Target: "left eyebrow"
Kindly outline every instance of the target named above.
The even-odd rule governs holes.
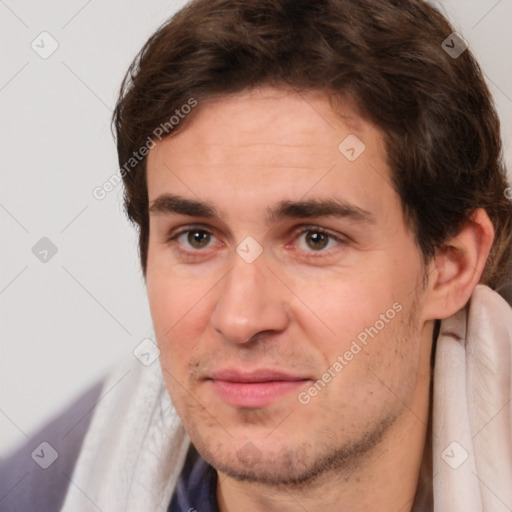
[[[347,218],[358,223],[375,224],[376,220],[372,213],[357,206],[340,199],[313,199],[305,201],[281,201],[274,207],[267,210],[268,217],[271,222],[276,222],[285,218],[303,218],[331,216],[341,218]]]

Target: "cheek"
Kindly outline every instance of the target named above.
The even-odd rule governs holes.
[[[309,352],[319,354],[322,367],[317,369],[323,372],[330,370],[337,375],[329,387],[332,393],[337,389],[344,392],[335,399],[344,403],[361,400],[374,392],[388,394],[379,378],[384,379],[394,390],[400,386],[400,374],[409,373],[417,364],[417,344],[406,341],[410,334],[408,325],[411,300],[391,271],[385,272],[379,270],[379,278],[372,277],[370,270],[361,278],[354,275],[337,275],[321,281],[309,279],[296,280],[294,289],[301,300],[300,312],[296,312],[295,317],[304,340],[309,346]]]
[[[365,330],[378,322],[379,332],[382,324],[381,315],[385,316],[385,321],[392,321],[398,314],[393,306],[398,301],[399,292],[393,290],[393,283],[382,278],[375,280],[367,273],[368,279],[363,280],[348,273],[344,275],[328,275],[320,280],[314,277],[295,280],[293,289],[298,299],[296,314],[296,319],[307,336],[325,350],[330,353],[346,350],[351,341],[359,337],[364,340]],[[387,329],[388,322],[384,325]]]
[[[180,285],[179,280],[167,278],[160,276],[155,280],[148,276],[147,284],[148,296],[155,335],[157,344],[160,350],[160,364],[168,392],[175,407],[184,415],[188,415],[187,411],[189,406],[188,394],[193,390],[194,384],[191,380],[190,364],[199,354],[200,345],[198,341],[202,339],[201,331],[205,329],[197,319],[201,314],[202,304],[194,294],[186,292]]]
[[[191,357],[204,329],[204,323],[208,315],[205,309],[207,288],[202,286],[197,282],[180,279],[178,275],[167,272],[150,271],[147,276],[147,289],[151,315],[157,343],[161,352],[161,361],[171,372],[182,375],[186,372],[187,362]]]

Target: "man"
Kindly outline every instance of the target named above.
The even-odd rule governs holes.
[[[341,0],[304,1],[266,0],[201,0],[190,3],[149,39],[127,74],[114,117],[127,212],[139,230],[140,253],[161,364],[143,366],[136,360],[119,390],[104,395],[75,443],[83,443],[77,462],[60,462],[67,487],[61,510],[261,511],[292,510],[410,511],[511,510],[510,365],[512,325],[511,309],[494,290],[506,283],[511,250],[512,212],[501,154],[498,121],[487,89],[470,51],[441,15],[423,1]],[[124,367],[103,385],[109,391],[126,376]]]

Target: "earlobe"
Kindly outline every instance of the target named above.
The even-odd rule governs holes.
[[[482,276],[494,239],[494,228],[485,210],[477,209],[458,234],[446,242],[437,252],[432,264],[432,269],[429,279],[428,291],[425,303],[425,320],[443,319],[451,316],[464,307]]]

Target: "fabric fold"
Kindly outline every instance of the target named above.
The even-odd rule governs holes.
[[[467,307],[456,315],[442,322],[437,342],[434,373],[433,422],[433,472],[434,512],[503,512],[512,510],[512,438],[510,418],[511,404],[511,380],[512,310],[509,304],[495,292],[483,285],[478,284]]]
[[[166,511],[179,474],[183,465],[190,442],[169,398],[159,363],[146,367],[132,357],[119,365],[106,382],[72,476],[72,482],[62,508],[63,512],[83,512],[92,510],[95,506],[105,511],[139,512],[143,510],[158,512]]]

